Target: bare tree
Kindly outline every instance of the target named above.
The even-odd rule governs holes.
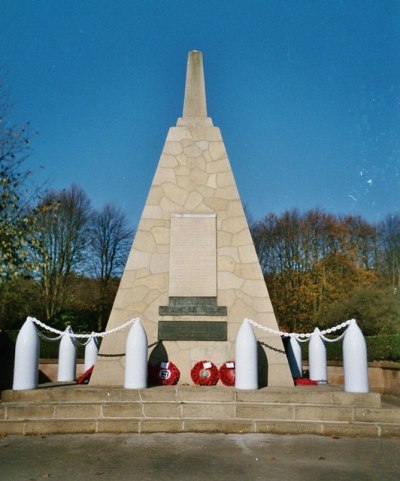
[[[134,230],[129,227],[125,212],[107,203],[100,212],[94,212],[91,218],[90,227],[90,248],[92,263],[92,269],[94,276],[98,281],[99,289],[99,303],[98,308],[99,312],[98,325],[99,330],[103,329],[108,315],[115,292],[111,288],[114,280],[121,276],[129,251],[133,236]]]
[[[28,201],[30,200],[27,187],[27,179],[31,173],[24,164],[29,153],[30,138],[29,123],[21,124],[13,124],[10,120],[9,116],[12,106],[4,81],[0,80],[0,281],[7,279],[12,275],[18,274],[29,269],[29,244],[31,240],[31,220],[28,214]]]
[[[41,281],[46,320],[54,318],[62,309],[66,296],[66,289],[69,277],[73,273],[79,272],[85,258],[85,252],[88,242],[88,226],[90,215],[90,202],[85,192],[74,184],[67,190],[47,193],[39,205],[37,221],[37,244],[36,253],[38,260],[38,269]]]

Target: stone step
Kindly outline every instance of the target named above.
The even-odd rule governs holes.
[[[77,386],[53,385],[29,391],[3,391],[0,406],[0,434],[96,433],[159,432],[298,433],[351,436],[381,436],[400,435],[400,406],[392,404],[382,406],[381,396],[375,393],[361,394],[344,393],[340,388],[328,386],[295,387],[282,389],[266,388],[255,391],[237,391],[233,388],[180,386],[162,387],[139,390],[126,390],[118,388],[92,388],[88,386]]]
[[[377,393],[347,393],[337,386],[322,385],[314,386],[300,386],[289,388],[268,387],[253,391],[241,391],[231,387],[212,386],[208,387],[182,385],[153,387],[146,389],[134,390],[112,387],[95,388],[85,385],[53,383],[42,385],[37,389],[25,391],[2,391],[1,402],[30,402],[41,403],[45,402],[70,403],[117,402],[178,402],[182,403],[195,401],[246,403],[315,404],[338,406],[348,406],[381,407],[381,395]]]

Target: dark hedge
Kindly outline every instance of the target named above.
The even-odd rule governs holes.
[[[384,335],[380,336],[371,336],[365,337],[367,349],[368,362],[377,361],[395,361],[400,362],[400,335]],[[332,343],[326,342],[325,344],[327,351],[327,357],[328,361],[342,361],[342,341]],[[303,360],[308,360],[308,343],[301,343]]]

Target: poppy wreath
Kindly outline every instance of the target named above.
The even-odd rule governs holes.
[[[81,374],[81,376],[76,380],[77,384],[84,384],[85,382],[89,382],[90,378],[94,368],[94,365],[93,365]]]
[[[196,363],[191,370],[191,377],[194,383],[197,385],[211,386],[217,384],[219,377],[219,372],[217,366],[210,361],[203,360]]]
[[[180,372],[176,365],[171,362],[162,362],[154,366],[149,365],[149,370],[148,372],[149,376],[149,380],[152,384],[159,385],[175,385],[179,380],[180,376]]]
[[[225,363],[220,367],[219,372],[219,377],[223,385],[228,386],[234,386],[235,384],[235,365],[234,361],[230,361]]]
[[[295,378],[294,381],[295,386],[302,385],[318,385],[318,382],[313,380],[311,380],[308,378],[302,377],[304,378]]]

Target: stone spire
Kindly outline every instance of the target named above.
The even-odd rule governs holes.
[[[202,53],[195,50],[189,52],[188,57],[184,101],[183,114],[183,118],[203,117],[207,117],[206,97],[203,67]]]
[[[218,366],[235,357],[235,339],[245,317],[277,331],[278,326],[250,232],[220,130],[207,115],[202,56],[201,52],[191,51],[188,56],[183,115],[169,130],[118,290],[106,330],[117,328],[131,318],[139,317],[148,337],[150,365],[171,360],[181,371],[180,383],[191,383],[190,370],[200,359],[209,359]],[[124,379],[128,330],[119,330],[113,336],[104,336],[90,385],[123,385]],[[294,386],[281,338],[259,331],[258,366],[261,386]]]

